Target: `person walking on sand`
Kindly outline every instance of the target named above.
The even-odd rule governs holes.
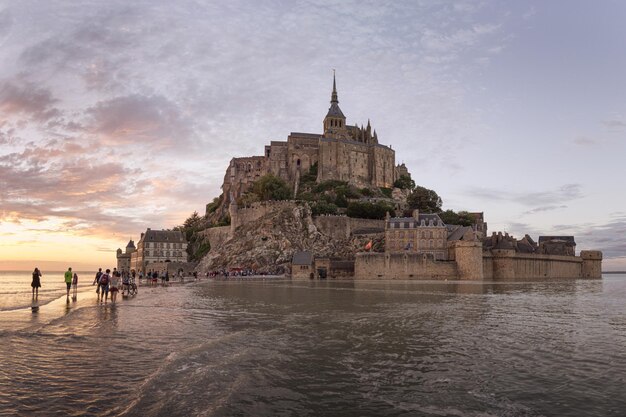
[[[110,281],[109,290],[111,293],[111,303],[115,303],[120,284],[120,273],[116,271],[111,276]]]
[[[100,278],[103,273],[102,270],[102,268],[99,268],[98,272],[96,274],[92,285],[97,285],[97,287],[96,292],[98,296],[98,301],[100,298]]]
[[[64,277],[67,289],[67,297],[69,300],[69,295],[72,283],[73,276],[71,266],[70,268],[69,266],[68,271],[65,272]]]
[[[31,285],[33,294],[33,298],[38,298],[38,288],[42,287],[41,286],[41,282],[40,279],[42,275],[41,274],[40,270],[36,267],[33,272],[32,275],[32,280]]]
[[[74,272],[72,281],[73,297],[72,295],[73,300],[76,300],[77,298],[77,292],[78,276],[76,272]]]

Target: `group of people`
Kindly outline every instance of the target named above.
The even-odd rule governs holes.
[[[122,289],[122,294],[130,292],[131,284],[131,273],[127,271],[119,272],[115,267],[112,273],[109,268],[103,273],[100,267],[96,274],[93,285],[97,285],[96,291],[98,295],[98,301],[102,301],[107,302],[109,293],[111,293],[111,300],[114,304],[116,300],[117,294]],[[73,292],[72,299],[76,300],[77,296],[78,274],[69,267],[64,274],[64,279],[66,286],[68,303],[71,289]],[[40,270],[36,267],[33,272],[31,285],[32,289],[33,299],[38,298],[38,291],[41,286],[41,280],[42,274]],[[132,276],[134,281],[134,270]]]
[[[76,299],[77,294],[78,276],[76,272],[72,272],[72,268],[70,266],[66,272],[65,271],[64,278],[67,289],[67,297],[69,300],[70,294],[70,290],[74,290],[73,291],[72,299]],[[38,291],[41,286],[41,280],[42,274],[40,270],[36,267],[32,274],[32,282],[31,280],[32,293],[33,299],[38,298]]]
[[[97,285],[96,291],[98,295],[98,301],[102,301],[107,302],[109,293],[111,294],[111,302],[116,303],[117,294],[121,287],[122,295],[130,293],[131,285],[131,275],[134,282],[134,271],[130,272],[125,270],[121,272],[115,268],[112,272],[108,268],[104,273],[100,267],[96,274],[92,285]]]

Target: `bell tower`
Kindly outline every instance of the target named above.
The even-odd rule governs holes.
[[[338,105],[338,96],[336,86],[335,74],[333,72],[333,90],[331,96],[330,107],[323,123],[324,133],[325,138],[326,137],[338,138],[347,135],[346,119]]]

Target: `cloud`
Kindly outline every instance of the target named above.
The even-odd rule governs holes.
[[[547,206],[537,207],[535,208],[527,211],[522,214],[533,214],[543,212],[556,210],[560,209],[564,209],[568,207],[567,205],[551,205]]]
[[[621,119],[612,119],[608,120],[604,120],[602,123],[608,130],[613,131],[622,131],[626,129],[626,121],[625,121]]]
[[[7,118],[16,115],[24,115],[37,121],[42,122],[47,121],[60,115],[60,110],[52,106],[58,102],[48,89],[36,86],[33,82],[28,81],[20,77],[17,77],[13,79],[0,81],[0,114]]]
[[[0,11],[0,41],[9,33],[13,25],[13,17],[8,9]]]
[[[135,95],[116,97],[109,100],[99,102],[85,112],[90,118],[86,129],[91,133],[98,135],[104,145],[112,146],[134,144],[156,148],[186,147],[192,133],[192,121],[185,117],[177,105],[170,100],[162,96],[147,96],[135,94]]]
[[[580,146],[592,146],[597,145],[602,142],[601,141],[601,140],[593,138],[586,136],[577,136],[573,141],[574,144]]]
[[[553,190],[545,191],[521,192],[514,192],[507,190],[499,190],[481,187],[473,187],[468,194],[477,198],[491,201],[495,200],[502,201],[512,201],[522,205],[533,206],[556,208],[562,208],[560,203],[577,199],[582,198],[583,196],[580,184],[566,184]]]

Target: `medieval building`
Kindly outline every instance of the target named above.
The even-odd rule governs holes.
[[[117,264],[117,269],[120,271],[126,270],[130,270],[132,252],[133,254],[136,250],[133,240],[130,240],[127,245],[124,252],[119,247],[116,252]]]
[[[445,225],[437,214],[422,214],[417,210],[413,210],[413,217],[405,217],[391,218],[388,213],[385,222],[385,252],[391,252],[414,253],[426,254],[431,255],[433,259],[444,260],[448,258],[448,230]]]
[[[145,271],[150,269],[150,263],[173,262],[187,262],[187,243],[181,231],[159,230],[151,230],[149,227],[145,233],[141,233],[141,237],[137,245],[137,249],[131,253],[130,262],[130,268],[139,271]]]
[[[377,134],[368,120],[367,126],[347,125],[345,116],[339,106],[335,79],[333,76],[333,86],[329,110],[322,123],[322,133],[300,133],[292,132],[285,141],[272,141],[265,148],[264,156],[233,158],[227,169],[222,187],[224,197],[229,204],[231,198],[237,198],[245,192],[254,181],[267,174],[272,174],[281,178],[294,187],[294,194],[301,175],[306,174],[313,165],[317,164],[317,182],[332,180],[344,181],[359,187],[384,187],[391,188],[401,172],[408,174],[405,165],[395,167],[395,151],[388,146],[379,143]]]

